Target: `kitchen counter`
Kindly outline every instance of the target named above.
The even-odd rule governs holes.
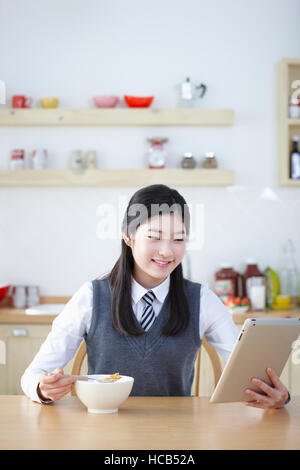
[[[121,406],[118,413],[103,415],[89,414],[78,398],[68,396],[57,402],[50,405],[43,405],[33,402],[25,396],[13,396],[5,395],[0,397],[0,449],[104,449],[108,450],[149,449],[165,450],[169,449],[184,450],[205,449],[300,449],[300,397],[296,397],[285,407],[279,410],[264,410],[248,407],[242,403],[209,404],[209,398],[183,397],[129,397]]]
[[[7,324],[5,323],[14,324],[52,324],[53,320],[55,319],[56,315],[29,315],[25,313],[26,309],[22,308],[21,309],[13,308],[12,303],[12,297],[7,297],[1,302],[0,311],[0,324]],[[56,297],[44,296],[40,296],[40,304],[66,304],[70,299],[70,297],[54,296]]]
[[[5,306],[0,307],[0,323],[27,324],[52,324],[53,321],[57,315],[29,315],[25,313],[25,309],[15,309],[9,303]],[[252,318],[270,317],[275,318],[295,318],[300,317],[300,308],[295,310],[266,310],[262,312],[248,312],[245,314],[232,314],[233,319],[236,324],[243,324],[246,318]],[[64,297],[41,297],[41,303],[67,303],[70,298]]]

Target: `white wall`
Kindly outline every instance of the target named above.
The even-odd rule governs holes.
[[[0,169],[7,168],[10,150],[23,147],[28,152],[37,147],[48,148],[51,168],[65,168],[72,148],[97,149],[102,168],[135,168],[144,166],[147,135],[168,135],[169,167],[176,167],[183,152],[192,151],[198,159],[208,150],[214,151],[222,168],[233,168],[236,172],[236,186],[229,188],[178,188],[193,208],[198,203],[204,203],[204,244],[202,249],[192,251],[192,278],[212,284],[214,273],[222,261],[231,261],[236,268],[243,270],[247,256],[255,257],[262,270],[269,264],[277,269],[280,246],[289,236],[296,242],[298,267],[300,266],[300,189],[278,187],[277,175],[277,67],[281,57],[300,57],[299,0],[184,0],[153,0],[149,1],[119,0],[43,0],[11,1],[0,0],[0,79],[5,81],[9,98],[12,94],[26,94],[38,101],[41,96],[59,96],[62,107],[89,107],[94,94],[155,94],[154,107],[176,107],[176,85],[187,77],[207,83],[208,92],[201,106],[235,108],[236,120],[234,127],[170,128],[104,128],[0,128]],[[120,240],[100,241],[95,233],[100,219],[95,213],[102,202],[112,202],[117,209],[120,202],[129,198],[137,188],[0,188],[0,279],[7,279],[15,284],[39,284],[43,295],[71,295],[83,282],[108,271],[119,254]]]

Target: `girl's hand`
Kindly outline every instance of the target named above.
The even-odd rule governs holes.
[[[253,398],[253,401],[247,402],[246,401],[246,405],[258,408],[268,409],[275,408],[280,408],[284,405],[288,398],[289,394],[287,389],[276,374],[272,369],[268,368],[267,373],[271,380],[273,387],[267,384],[261,380],[257,378],[251,378],[252,383],[259,387],[266,395],[261,394],[248,389],[245,392]]]
[[[73,384],[77,380],[76,376],[69,375],[65,376],[63,370],[60,368],[58,368],[53,371],[49,373],[42,373],[40,376],[40,381],[38,387],[38,393],[41,399],[47,400],[49,399],[55,401],[60,400],[64,396],[70,392]]]

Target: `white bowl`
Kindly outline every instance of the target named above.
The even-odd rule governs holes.
[[[249,306],[236,306],[238,307],[234,307],[230,308],[231,313],[234,314],[244,314],[249,310]]]
[[[102,383],[91,381],[77,380],[75,384],[75,392],[80,400],[88,409],[88,413],[112,413],[117,412],[119,407],[128,397],[132,389],[134,381],[132,377],[121,375],[120,379],[111,383]],[[91,379],[103,379],[109,376],[109,374],[102,374],[100,375],[88,375],[87,377]]]

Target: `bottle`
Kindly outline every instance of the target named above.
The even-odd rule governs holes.
[[[280,283],[278,274],[272,269],[269,267],[267,267],[264,272],[264,274],[266,281],[266,306],[271,309],[275,304],[276,302],[276,297],[279,295],[280,291]]]
[[[300,177],[300,154],[298,148],[299,137],[298,136],[294,136],[292,140],[293,144],[292,150],[290,156],[290,178],[293,179],[299,179]]]
[[[251,259],[246,260],[247,266],[245,271],[243,275],[243,282],[244,296],[250,299],[251,307],[254,310],[264,310],[266,303],[266,292],[265,277],[263,273],[259,269],[255,261]]]
[[[300,278],[295,259],[295,249],[293,241],[289,239],[283,246],[282,255],[280,263],[279,277],[280,279],[280,294],[285,295],[291,297],[291,303],[293,307],[296,307],[299,300],[300,290]]]
[[[221,269],[215,273],[215,280],[214,291],[219,298],[225,303],[229,298],[239,297],[242,296],[242,291],[241,274],[234,270],[231,264],[227,263],[221,263]]]

